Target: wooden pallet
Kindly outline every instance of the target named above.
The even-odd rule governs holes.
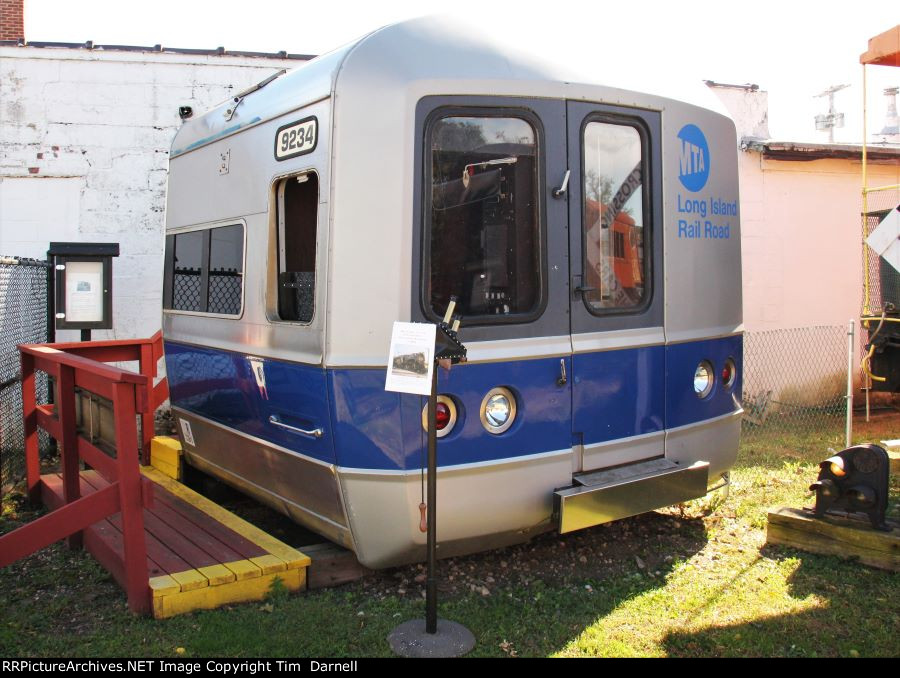
[[[141,473],[153,483],[153,502],[143,510],[147,550],[147,560],[153,615],[157,618],[165,618],[199,609],[209,609],[232,603],[259,600],[264,598],[278,579],[287,590],[303,590],[306,586],[306,571],[311,559],[153,468],[143,467]],[[123,541],[120,516],[116,514],[84,530],[84,546],[124,587]],[[42,497],[48,508],[55,509],[63,504],[62,477],[57,474],[41,476]],[[81,495],[85,496],[107,487],[106,481],[95,471],[81,472]]]
[[[900,439],[895,439],[893,440],[881,440],[881,445],[887,452],[889,456],[890,470],[891,474],[900,475]]]
[[[815,553],[837,556],[848,559],[855,559],[864,564],[884,570],[900,571],[900,525],[887,521],[894,529],[890,532],[884,532],[873,529],[867,519],[854,516],[847,517],[828,514],[818,519],[811,511],[786,507],[771,510],[768,514],[767,543],[783,545]]]
[[[360,579],[373,571],[360,564],[353,552],[330,542],[326,542],[306,546],[302,546],[303,552],[312,560],[307,570],[308,582],[308,589],[328,588]]]

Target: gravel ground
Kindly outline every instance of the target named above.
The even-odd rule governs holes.
[[[449,595],[472,591],[487,597],[513,586],[527,587],[537,581],[584,587],[589,590],[595,585],[584,581],[599,581],[622,571],[637,572],[647,577],[661,577],[675,560],[685,558],[701,549],[705,543],[703,519],[698,518],[684,518],[676,511],[671,514],[652,513],[565,535],[547,533],[536,537],[526,543],[467,556],[444,559],[438,562],[439,592]],[[373,572],[352,585],[376,596],[425,596],[426,569],[423,563]]]
[[[622,572],[636,573],[650,578],[664,576],[674,561],[688,558],[702,549],[708,540],[706,533],[709,522],[719,522],[723,516],[721,506],[715,514],[703,516],[697,508],[687,516],[676,507],[646,514],[563,535],[550,532],[536,536],[526,543],[465,556],[438,560],[438,586],[442,595],[453,595],[472,591],[488,597],[511,586],[528,586],[536,581],[560,583],[581,582],[579,586],[591,588],[585,581],[600,581]],[[238,515],[266,530],[283,541],[302,550],[303,546],[324,542],[322,537],[306,530],[279,514],[206,476],[195,472],[188,479],[189,484]],[[426,566],[422,563],[370,572],[349,586],[380,598],[391,596],[425,597]]]

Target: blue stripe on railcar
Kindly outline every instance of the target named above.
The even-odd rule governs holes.
[[[742,341],[741,336],[679,344],[581,354],[565,358],[567,374],[576,376],[559,387],[560,358],[460,365],[439,374],[439,392],[453,397],[458,407],[458,420],[452,432],[440,441],[438,462],[442,466],[486,462],[571,448],[573,440],[589,444],[630,437],[703,421],[736,410],[732,395],[741,393]],[[346,467],[379,470],[409,470],[421,468],[426,441],[420,421],[426,398],[384,391],[385,369],[322,368],[166,341],[167,368],[172,404],[241,432],[316,459]],[[496,436],[486,433],[479,418],[484,394],[497,385],[512,389],[518,404],[517,420],[507,432]],[[701,360],[710,360],[718,374],[728,356],[736,361],[739,374],[731,390],[723,389],[719,380],[708,398],[698,399],[692,388],[694,370]],[[324,434],[318,439],[293,433],[269,422],[273,414],[286,424],[305,429],[321,428]],[[264,386],[254,375],[254,362],[263,366]],[[653,376],[666,372],[665,389],[651,386],[662,381]]]
[[[575,382],[573,406],[574,410],[574,431],[581,434],[583,443],[587,445],[661,431],[665,426],[665,398],[663,385],[665,377],[665,351],[663,346],[648,347],[575,354],[572,373]]]
[[[166,365],[172,404],[241,432],[327,463],[335,463],[334,446],[330,422],[330,409],[327,399],[326,374],[323,368],[267,359],[253,359],[243,354],[167,341],[165,345]],[[319,438],[300,435],[269,423],[273,415],[285,424],[308,430],[321,428],[324,434]],[[255,366],[251,359],[264,366],[264,384],[260,384],[253,372]]]
[[[570,397],[570,385],[556,386],[560,371],[558,358],[519,361],[457,365],[449,373],[440,370],[438,392],[454,398],[458,409],[458,421],[451,432],[440,440],[438,464],[442,466],[495,461],[507,458],[571,448]],[[335,416],[335,439],[339,464],[347,467],[404,470],[420,468],[426,442],[421,415],[427,399],[418,396],[394,394],[384,391],[385,373],[384,368],[371,370],[336,369],[328,371]],[[506,386],[516,395],[518,410],[514,425],[503,434],[493,435],[486,432],[480,421],[481,402],[487,392],[495,386]]]
[[[743,338],[741,334],[729,337],[676,344],[666,346],[666,367],[667,373],[666,386],[666,426],[670,429],[695,423],[727,414],[736,410],[735,397],[740,401],[742,392],[743,356]],[[695,370],[702,360],[710,361],[716,375],[715,386],[707,397],[700,400],[692,388]],[[721,377],[722,368],[728,358],[734,359],[737,369],[737,375],[731,388],[724,388]]]

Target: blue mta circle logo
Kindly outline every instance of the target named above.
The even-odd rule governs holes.
[[[688,124],[683,127],[677,135],[680,141],[679,168],[679,178],[682,184],[688,191],[695,192],[700,191],[708,182],[710,167],[710,156],[707,141],[701,130],[693,124]]]

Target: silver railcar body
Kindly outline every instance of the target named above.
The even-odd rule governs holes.
[[[172,145],[168,199],[164,336],[173,407],[188,462],[233,484],[355,552],[364,565],[381,567],[424,558],[425,536],[419,530],[424,398],[383,390],[392,321],[432,322],[449,293],[464,300],[462,335],[470,361],[440,375],[439,390],[454,406],[454,428],[439,440],[439,539],[441,555],[508,545],[557,526],[553,495],[577,475],[660,458],[684,466],[707,461],[710,483],[734,464],[739,441],[742,352],[741,267],[736,144],[734,123],[711,108],[642,92],[575,81],[557,70],[511,54],[467,29],[429,18],[386,27],[276,79],[261,89],[186,122]],[[515,422],[500,433],[490,432],[481,415],[485,395],[501,386],[516,402]]]

